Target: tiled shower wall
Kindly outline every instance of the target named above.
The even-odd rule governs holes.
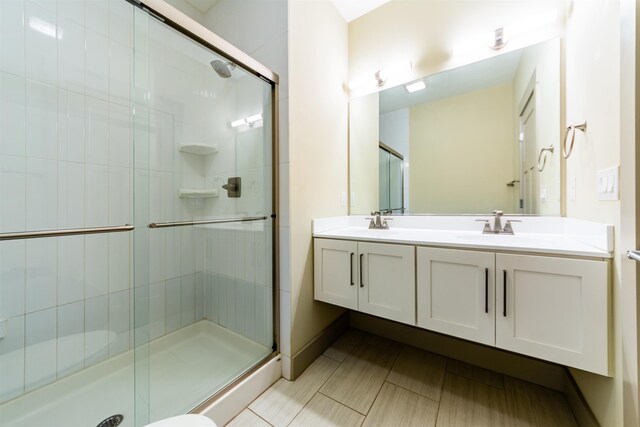
[[[0,227],[1,232],[120,225],[131,222],[131,123],[129,107],[132,54],[132,10],[124,1],[43,0],[39,1],[1,0],[0,5]],[[130,349],[130,318],[131,234],[118,234],[8,241],[0,244],[0,318],[7,319],[6,336],[0,340],[0,403]]]

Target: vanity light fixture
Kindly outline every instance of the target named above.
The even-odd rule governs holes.
[[[263,119],[262,113],[258,113],[260,114],[257,114],[233,121],[229,124],[234,128],[237,127],[244,125],[248,125],[252,127],[256,124],[255,123]]]
[[[416,81],[411,83],[405,84],[405,87],[408,92],[411,93],[425,89],[427,87],[426,86],[423,79]]]
[[[407,72],[412,69],[412,61],[403,61],[375,72],[373,78],[364,78],[355,80],[349,83],[348,87],[351,90],[367,86],[374,86],[372,85],[382,86],[386,83],[389,77]]]

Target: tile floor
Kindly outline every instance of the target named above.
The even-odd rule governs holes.
[[[231,427],[256,426],[260,427],[309,426],[378,426],[477,427],[520,426],[553,427],[578,426],[563,395],[558,392],[379,337],[351,329],[320,357],[294,383],[281,378],[227,425]]]

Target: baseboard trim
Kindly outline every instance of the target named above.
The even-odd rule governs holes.
[[[342,335],[349,327],[349,312],[346,311],[306,345],[291,358],[290,371],[291,376],[290,380],[294,380],[305,371],[310,364],[314,361]]]
[[[238,384],[222,395],[207,407],[197,412],[208,417],[215,422],[217,426],[224,426],[247,407],[247,406],[281,377],[282,367],[281,355],[277,355]]]
[[[563,392],[571,410],[579,426],[584,427],[600,427],[600,425],[592,411],[588,405],[577,384],[573,378],[568,368],[565,368],[564,377],[564,388]]]

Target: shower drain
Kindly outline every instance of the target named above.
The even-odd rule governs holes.
[[[109,417],[104,420],[97,425],[97,427],[116,427],[120,425],[124,418],[122,414],[117,414]]]

